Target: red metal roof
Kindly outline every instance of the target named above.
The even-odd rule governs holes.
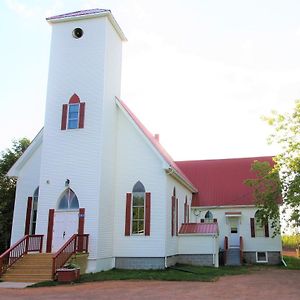
[[[254,173],[250,171],[251,163],[256,160],[261,161],[266,161],[273,164],[272,156],[267,157],[238,158],[232,159],[209,160],[189,161],[184,161],[176,162],[177,166],[182,170],[198,190],[198,195],[192,200],[192,206],[221,206],[244,205],[254,205],[254,200],[252,196],[252,190],[244,184],[245,179],[254,178]]]
[[[217,234],[218,232],[218,224],[216,223],[186,223],[182,224],[180,229],[179,234]]]
[[[97,9],[93,9],[83,10],[67,13],[53,16],[49,17],[46,18],[47,21],[58,19],[62,19],[66,18],[77,17],[88,15],[92,15],[99,14],[106,12],[112,12],[109,10],[105,9],[101,9],[95,8]]]
[[[135,123],[145,136],[151,143],[154,147],[160,154],[163,158],[170,166],[171,167],[176,170],[177,173],[190,185],[196,190],[197,190],[188,178],[176,164],[172,158],[160,143],[158,138],[155,138],[155,136],[151,134],[149,130],[145,127],[137,117],[129,108],[123,101],[116,97],[117,100]]]

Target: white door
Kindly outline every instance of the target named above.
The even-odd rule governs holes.
[[[56,211],[54,216],[53,237],[52,248],[52,252],[55,252],[59,250],[68,240],[72,235],[78,233],[78,211]]]
[[[240,244],[239,224],[239,218],[229,218],[230,233],[229,236],[229,248],[239,248]]]

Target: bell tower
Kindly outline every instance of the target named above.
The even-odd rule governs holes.
[[[116,111],[115,96],[120,97],[121,75],[122,41],[126,41],[125,36],[109,10],[93,9],[53,16],[46,19],[52,28],[48,81],[41,163],[39,205],[37,232],[49,233],[48,213],[50,209],[58,210],[58,200],[67,187],[73,190],[78,199],[79,207],[85,209],[85,232],[90,234],[90,256],[95,262],[99,268],[99,260],[112,256],[112,240],[106,238],[112,229],[113,211],[113,193],[115,162]],[[89,270],[93,270],[93,266],[89,266]],[[98,237],[105,236],[105,240]]]

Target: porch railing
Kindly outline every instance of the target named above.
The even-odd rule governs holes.
[[[225,236],[224,241],[224,265],[226,265],[227,258],[228,244],[228,238],[229,237]]]
[[[243,262],[243,250],[244,246],[243,243],[243,239],[241,235],[240,238],[240,262],[242,266]]]
[[[54,278],[57,269],[61,268],[68,260],[72,255],[79,252],[83,252],[88,253],[88,248],[89,234],[74,234],[55,254],[53,257],[52,268],[52,275]]]
[[[25,236],[8,249],[1,255],[0,256],[0,276],[19,259],[29,252],[42,252],[43,239],[43,235],[25,235]]]

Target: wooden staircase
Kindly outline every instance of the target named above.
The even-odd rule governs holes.
[[[1,280],[5,281],[18,282],[30,282],[34,283],[43,281],[52,280],[52,268],[53,254],[49,253],[35,253],[33,254],[26,254],[11,266],[6,271],[1,277]]]

